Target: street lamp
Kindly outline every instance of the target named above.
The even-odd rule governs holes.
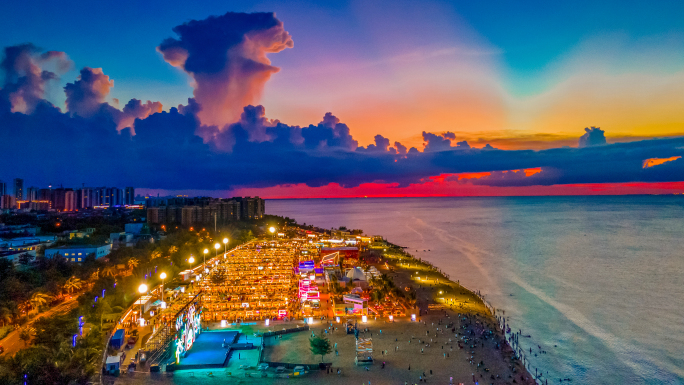
[[[276,229],[275,227],[271,226],[269,229],[269,231],[272,235],[273,239],[274,237],[274,236]]]
[[[165,272],[160,273],[160,277],[162,281],[161,293],[162,295],[162,301],[161,305],[162,309],[166,309],[166,305],[164,301],[164,281],[167,276]]]
[[[209,251],[208,249],[204,249],[203,254],[204,252],[204,263],[206,266],[206,256]]]
[[[145,285],[144,283],[139,286],[138,290],[141,295],[140,302],[141,311],[140,316],[140,320],[139,320],[141,328],[143,325],[144,327],[143,308],[142,294],[146,293],[148,289],[147,285]]]
[[[190,264],[194,263],[195,260],[193,256],[191,256],[188,261]]]
[[[216,251],[215,257],[217,257],[218,250],[220,247],[220,243],[217,242],[214,246],[214,247]]]
[[[224,254],[227,254],[227,245],[229,241],[228,237],[223,239],[224,247]],[[225,258],[225,255],[224,256]]]

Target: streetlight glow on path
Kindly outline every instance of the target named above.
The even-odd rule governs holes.
[[[161,308],[164,309],[166,308],[166,304],[164,301],[164,281],[167,276],[165,272],[160,273],[160,277],[162,281],[161,293],[162,299]]]
[[[146,293],[148,289],[147,285],[143,283],[139,286],[138,290],[141,295],[140,302],[140,307],[141,309],[139,322],[141,327],[144,326],[143,307],[142,294]]]

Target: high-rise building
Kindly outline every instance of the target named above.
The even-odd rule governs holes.
[[[64,211],[66,206],[65,195],[67,190],[62,187],[52,190],[51,194],[51,198],[52,208],[59,211]]]
[[[132,187],[126,187],[124,193],[124,204],[127,205],[133,205],[135,202],[135,189]]]
[[[2,195],[4,196],[0,196],[0,208],[3,209],[11,209],[15,208],[16,204],[16,200],[14,196],[10,195]]]
[[[99,187],[94,190],[94,200],[93,205],[96,206],[100,206],[108,204],[106,200],[106,187]]]
[[[115,206],[121,206],[123,203],[123,192],[121,189],[114,187],[110,188],[105,188],[105,195],[106,193],[104,205]]]
[[[78,207],[77,206],[77,196],[76,191],[74,191],[70,189],[69,189],[65,191],[64,196],[64,211],[76,211]]]
[[[39,197],[39,189],[36,187],[31,187],[27,188],[26,200],[29,201],[37,201]]]
[[[265,211],[265,204],[264,200],[258,197],[249,197],[233,198],[240,202],[240,218],[244,220],[247,219],[262,219]]]
[[[94,194],[95,190],[92,188],[82,188],[80,191],[80,208],[86,209],[87,208],[92,208],[94,205]]]
[[[52,190],[50,189],[39,189],[38,194],[38,200],[43,201],[52,201]]]
[[[7,190],[6,183],[0,180],[0,197],[7,195]]]
[[[16,200],[23,200],[24,191],[23,184],[23,179],[18,178],[14,178],[14,196]]]

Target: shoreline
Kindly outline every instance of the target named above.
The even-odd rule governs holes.
[[[495,337],[499,339],[501,348],[498,355],[500,359],[512,365],[518,373],[517,383],[534,384],[538,383],[525,366],[524,357],[520,357],[506,335],[505,330],[495,312],[495,308],[484,299],[477,291],[469,289],[461,284],[459,280],[453,280],[445,273],[428,261],[420,259],[405,251],[405,247],[387,242],[387,248],[382,253],[383,257],[380,263],[372,264],[382,271],[386,271],[382,265],[386,262],[390,269],[389,274],[399,287],[410,287],[416,290],[417,295],[415,307],[419,310],[416,317],[433,316],[442,312],[472,316],[483,321],[484,332],[492,331]],[[525,377],[524,383],[520,379],[521,375]],[[431,310],[430,305],[437,308]],[[514,334],[511,334],[511,342]]]

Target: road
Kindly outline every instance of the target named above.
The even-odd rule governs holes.
[[[33,322],[41,317],[48,317],[56,314],[65,313],[78,306],[77,296],[73,296],[72,298],[44,312],[39,314],[30,321],[25,327],[29,327],[32,334],[34,330],[32,326]],[[5,351],[1,355],[12,355],[25,347],[24,342],[19,338],[20,328],[8,334],[4,339],[0,341],[0,346],[4,347]]]

